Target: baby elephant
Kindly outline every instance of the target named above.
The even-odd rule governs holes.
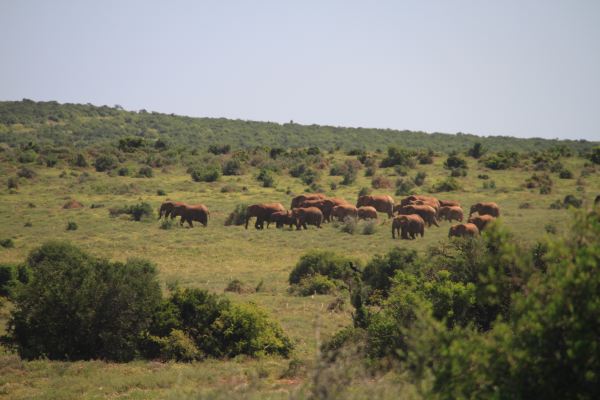
[[[473,237],[479,234],[479,229],[475,224],[471,223],[464,224],[459,224],[451,226],[449,230],[449,237]]]
[[[455,206],[441,206],[438,214],[440,218],[451,222],[454,220],[461,222],[463,221],[463,211],[461,207]]]
[[[269,217],[269,219],[267,222],[267,229],[269,224],[273,222],[276,224],[276,228],[282,228],[286,225],[289,225],[290,229],[296,223],[296,219],[295,219],[290,211],[280,211],[272,213]]]
[[[370,206],[363,206],[358,208],[357,212],[358,216],[358,219],[377,219],[378,217],[377,211],[374,207]]]
[[[403,239],[409,239],[409,234],[411,239],[415,239],[417,235],[424,236],[424,232],[425,222],[419,215],[415,214],[411,214],[407,215],[401,215],[394,218],[392,224],[392,237],[395,239],[397,233]]]
[[[321,228],[321,224],[323,221],[323,214],[319,208],[313,207],[308,207],[306,208],[294,208],[292,212],[293,217],[295,218],[297,230],[301,230],[301,226],[302,227],[307,230],[307,225],[313,225],[317,227],[317,228]]]

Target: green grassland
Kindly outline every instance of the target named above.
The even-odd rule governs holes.
[[[33,179],[22,180],[18,190],[8,191],[4,182],[0,195],[0,239],[12,238],[15,248],[0,248],[0,262],[22,262],[31,250],[48,240],[57,239],[71,241],[92,254],[116,260],[142,256],[156,263],[165,289],[174,285],[203,288],[222,294],[230,279],[240,279],[247,290],[240,294],[226,293],[233,301],[256,303],[278,321],[295,343],[294,357],[308,366],[308,372],[281,378],[290,361],[280,358],[213,360],[189,364],[140,361],[123,364],[92,362],[23,361],[6,350],[0,350],[0,398],[198,398],[286,398],[291,394],[303,398],[313,372],[319,343],[351,322],[351,307],[348,303],[342,312],[331,312],[326,309],[336,296],[322,295],[300,297],[288,293],[288,275],[300,256],[312,249],[330,250],[366,262],[376,254],[382,254],[397,246],[415,249],[424,254],[429,247],[447,241],[449,222],[427,229],[424,238],[412,241],[392,240],[391,221],[381,213],[373,235],[343,233],[336,224],[325,224],[321,230],[311,226],[305,231],[272,228],[256,231],[251,223],[247,231],[243,226],[224,226],[225,219],[237,204],[278,201],[288,207],[293,195],[305,192],[306,185],[284,173],[275,174],[276,187],[264,188],[255,178],[258,171],[252,168],[240,176],[224,176],[214,183],[194,182],[182,166],[175,165],[155,170],[152,178],[113,177],[90,168],[75,168],[60,164],[54,168],[30,166],[38,175]],[[575,179],[559,179],[556,173],[550,174],[554,183],[551,194],[541,195],[538,189],[525,189],[523,183],[534,171],[523,168],[496,171],[487,169],[476,160],[467,157],[469,175],[457,179],[461,186],[459,191],[436,194],[440,198],[460,201],[464,208],[477,201],[496,201],[502,209],[502,221],[523,244],[532,244],[546,234],[546,225],[553,225],[560,235],[569,225],[570,211],[549,209],[550,204],[571,194],[584,200],[584,206],[589,205],[600,191],[600,173],[577,179],[587,160],[577,157],[561,158],[562,165],[575,173]],[[193,203],[205,203],[211,212],[208,226],[180,227],[178,221],[172,229],[161,229],[156,217],[135,222],[126,217],[109,217],[109,208],[146,201],[156,209],[166,198]],[[336,190],[326,190],[326,194],[355,202],[360,188],[372,186],[362,169],[353,185],[339,185],[341,177],[328,175],[325,169],[319,182],[328,189],[331,182],[339,183]],[[425,184],[418,192],[425,193],[434,182],[446,179],[449,171],[442,167],[447,156],[439,155],[431,165],[419,165],[408,172],[410,177],[421,171],[428,173]],[[358,397],[397,391],[402,380],[387,376],[383,382],[367,380],[365,385],[356,385],[354,394]],[[7,162],[0,165],[2,177],[13,176],[19,165]],[[339,151],[325,156],[330,163],[356,158]],[[71,197],[84,204],[85,208],[68,210],[61,207]],[[0,329],[4,330],[10,307],[5,301],[0,312]],[[397,176],[393,168],[382,168],[377,172],[395,181]],[[222,193],[221,188],[229,183],[246,191]],[[373,193],[394,195],[394,189],[373,189]],[[77,222],[78,230],[66,231],[68,221]],[[483,182],[495,181],[495,188],[483,188]],[[478,174],[488,174],[489,180],[477,179]],[[165,190],[166,196],[157,196],[157,189]],[[404,392],[410,398],[412,388],[405,388]],[[524,203],[530,203],[530,208],[519,208]],[[262,291],[254,290],[262,281]],[[92,204],[104,206],[91,209]]]

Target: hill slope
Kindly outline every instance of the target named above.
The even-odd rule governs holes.
[[[160,138],[179,144],[205,147],[214,144],[228,144],[235,148],[261,146],[290,148],[314,146],[346,149],[360,148],[368,150],[383,149],[390,145],[398,145],[409,148],[428,148],[437,151],[465,150],[478,141],[491,151],[508,150],[518,151],[541,150],[562,144],[576,151],[588,149],[597,143],[585,141],[559,140],[550,140],[538,138],[524,139],[503,136],[483,137],[467,134],[449,134],[362,128],[350,128],[315,125],[284,124],[216,118],[196,118],[144,111],[134,112],[115,107],[74,104],[60,104],[56,102],[38,102],[25,99],[17,102],[10,101],[0,102],[0,141],[12,145],[33,141],[42,144],[64,145],[82,147],[110,142],[124,136],[140,136],[153,139]]]

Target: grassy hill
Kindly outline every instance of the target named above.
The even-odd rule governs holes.
[[[180,145],[206,147],[212,144],[229,145],[235,148],[246,148],[261,146],[289,148],[317,146],[326,149],[336,148],[346,150],[355,149],[384,150],[392,144],[412,149],[430,149],[436,151],[464,151],[479,141],[491,151],[509,150],[514,151],[543,150],[557,146],[565,146],[576,152],[587,150],[595,144],[586,141],[560,140],[550,140],[538,138],[522,139],[504,136],[481,137],[470,134],[452,134],[361,128],[351,128],[290,123],[284,124],[216,118],[195,118],[144,111],[134,112],[115,107],[74,104],[60,104],[56,102],[38,102],[25,100],[18,102],[0,102],[0,141],[12,145],[33,142],[58,146],[74,146],[79,148],[108,143],[124,136],[136,136],[155,140],[159,138]]]

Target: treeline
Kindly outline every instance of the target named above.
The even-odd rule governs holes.
[[[581,152],[592,147],[594,143],[585,141],[533,139],[521,139],[503,136],[481,137],[469,134],[449,134],[362,128],[349,128],[314,125],[302,125],[291,122],[284,124],[216,118],[195,118],[164,114],[142,110],[137,112],[125,111],[119,105],[115,107],[74,104],[60,104],[56,102],[37,102],[25,99],[19,102],[0,102],[0,141],[13,146],[30,142],[82,148],[110,143],[128,135],[155,141],[160,139],[176,146],[187,146],[207,148],[211,145],[228,145],[235,149],[255,147],[303,148],[317,146],[327,150],[332,149],[350,150],[355,148],[373,151],[377,149],[384,150],[392,144],[410,149],[430,149],[434,151],[465,151],[479,141],[491,151],[521,151],[542,150],[557,146],[565,146],[575,152]]]
[[[373,374],[395,370],[415,384],[427,398],[451,399],[460,398],[565,398],[596,399],[600,394],[600,348],[598,340],[600,325],[600,215],[597,209],[591,212],[576,212],[572,228],[563,238],[553,236],[526,249],[512,238],[510,231],[495,223],[479,238],[456,239],[434,246],[424,258],[411,250],[397,248],[384,255],[376,256],[363,268],[358,262],[330,253],[313,252],[301,258],[288,279],[294,292],[301,294],[338,291],[342,297],[349,297],[353,308],[353,325],[342,330],[322,346],[322,375],[339,365],[347,365],[349,357],[359,357]]]

